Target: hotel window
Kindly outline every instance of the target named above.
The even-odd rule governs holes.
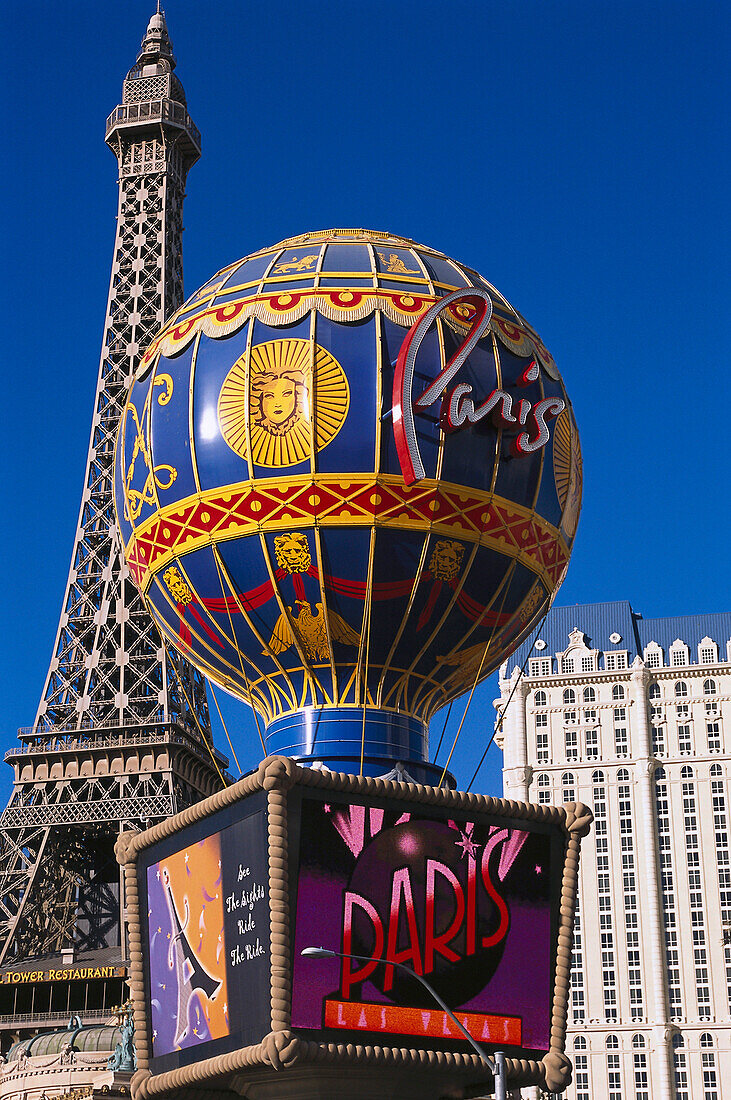
[[[700,1038],[702,1071],[703,1071],[703,1100],[719,1100],[718,1086],[715,1062],[715,1054],[713,1050],[713,1036],[709,1033],[703,1033]]]
[[[664,755],[666,750],[665,745],[665,732],[663,724],[654,724],[653,722],[652,729],[653,753],[656,755]]]
[[[576,724],[576,711],[572,710],[566,710],[564,713],[564,724]]]
[[[659,683],[654,682],[649,685],[649,700],[656,700],[661,698],[661,689]]]
[[[716,682],[712,679],[705,679],[703,685],[703,694],[707,696],[717,694],[717,687]]]
[[[627,665],[627,658],[625,652],[610,652],[604,654],[604,666],[606,671],[613,671],[626,669]]]
[[[563,701],[564,705],[570,705],[575,704],[576,700],[576,695],[574,689],[566,688],[563,693]]]
[[[583,699],[584,703],[592,703],[596,702],[596,690],[592,687],[585,687],[583,693]]]
[[[550,786],[550,779],[548,775],[544,773],[537,776],[538,800],[539,804],[550,804],[551,799]]]
[[[699,654],[699,664],[714,664],[718,662],[718,645],[709,638],[704,638],[700,643],[698,648]]]
[[[630,1014],[632,1019],[640,1019],[644,1015],[641,965],[638,936],[633,930],[636,926],[637,902],[637,892],[633,846],[632,840],[633,830],[630,783],[628,770],[622,768],[617,771],[620,828],[622,857],[623,887],[628,965],[628,976],[630,992]]]
[[[649,1100],[649,1085],[647,1065],[647,1056],[644,1052],[640,1054],[636,1053],[633,1056],[635,1091],[635,1100]],[[642,1051],[646,1046],[644,1037],[640,1035],[635,1035],[632,1040],[633,1050],[641,1049]]]
[[[686,766],[681,769],[683,813],[683,830],[685,835],[686,857],[688,872],[688,893],[690,904],[698,1013],[701,1018],[709,1018],[711,1014],[710,993],[703,893],[700,887],[700,866],[698,824],[695,785],[692,768]]]
[[[623,1100],[622,1081],[620,1061],[620,1055],[617,1053],[607,1054],[608,1090],[608,1100]],[[606,1042],[607,1051],[611,1050],[614,1051],[618,1050],[619,1044],[616,1036],[608,1035]]]
[[[548,722],[548,715],[545,713],[539,713],[535,715],[536,733],[536,754],[537,762],[542,763],[548,762],[549,757]]]
[[[618,757],[623,757],[628,755],[628,731],[626,721],[626,707],[614,708],[614,728],[615,752]]]
[[[714,824],[717,868],[722,927],[731,929],[731,857],[729,849],[728,816],[725,787],[723,780],[723,770],[720,764],[712,764],[710,768],[712,805]],[[725,945],[726,990],[729,1009],[731,1009],[731,942]]]
[[[573,657],[561,657],[561,672],[564,674],[570,674],[574,672],[574,661]]]
[[[571,999],[572,1017],[574,1023],[584,1020],[586,1011],[585,1002],[583,966],[582,935],[580,900],[577,895],[574,922],[574,929],[572,949],[570,983],[571,989]]]
[[[686,682],[682,681],[677,681],[674,686],[674,693],[676,698],[684,698],[688,697],[688,686]]]
[[[649,668],[657,668],[662,666],[662,649],[655,647],[647,647],[644,652],[644,657],[645,665]]]
[[[612,698],[614,701],[621,700],[625,699],[625,690],[623,685],[619,684],[615,684],[612,688]]]
[[[692,747],[691,726],[688,724],[678,725],[678,750],[680,754],[686,755],[692,753]]]
[[[588,1054],[580,1052],[585,1052],[587,1048],[586,1039],[582,1036],[577,1036],[574,1040],[574,1074],[575,1100],[591,1100],[589,1085]]]
[[[534,699],[534,705],[537,707],[543,707],[547,705],[547,693],[543,690],[539,690],[535,692]]]
[[[689,664],[688,655],[688,648],[681,642],[677,641],[670,649],[670,664],[674,667],[680,667]]]
[[[682,1014],[682,1000],[680,970],[677,936],[677,923],[672,853],[668,789],[665,770],[659,766],[655,771],[655,790],[658,838],[662,884],[662,906],[664,918],[670,1016],[677,1017]]]
[[[706,727],[709,752],[721,752],[720,721],[706,722]]]
[[[575,779],[573,773],[567,772],[562,775],[562,802],[572,802],[576,801],[576,794]]]
[[[597,724],[597,714],[596,709],[586,709],[584,712],[584,724]]]
[[[601,930],[601,953],[604,1017],[608,1020],[618,1020],[616,973],[617,969],[612,924],[611,899],[611,888],[606,834],[607,826],[607,798],[604,771],[597,770],[592,773],[592,802],[595,818],[595,826],[597,858],[597,892]]]
[[[585,733],[585,746],[586,760],[599,759],[598,730],[587,730]]]
[[[684,1039],[682,1035],[676,1034],[673,1038],[676,1100],[689,1100],[689,1094],[688,1075],[686,1055],[684,1049]]]
[[[593,672],[595,668],[594,656],[588,655],[590,656],[581,656],[581,671],[585,673],[588,672]]]
[[[539,659],[532,659],[530,662],[530,676],[547,676],[551,675],[552,658],[541,658]]]
[[[574,730],[565,730],[565,756],[566,760],[578,760],[578,731]]]

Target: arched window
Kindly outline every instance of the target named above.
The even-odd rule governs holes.
[[[576,703],[576,695],[574,689],[566,688],[563,693],[563,701],[564,705],[568,705]]]
[[[620,768],[617,773],[617,778],[618,782],[623,783],[628,783],[630,778],[628,770],[624,768]]]
[[[685,765],[681,770],[681,779],[688,780],[693,778],[693,769],[689,766]]]
[[[717,692],[717,687],[716,682],[712,679],[706,679],[703,684],[703,694],[707,696],[710,695],[715,695]]]
[[[682,681],[676,681],[674,688],[675,698],[686,698],[688,695],[688,687],[686,682]]]
[[[649,688],[649,696],[650,700],[656,700],[661,698],[661,691],[659,683],[653,681]]]
[[[538,796],[538,804],[550,804],[550,779],[548,775],[544,773],[540,773],[537,778]]]
[[[576,800],[575,785],[575,778],[573,773],[567,772],[562,774],[562,800],[565,802],[572,802]]]
[[[673,1038],[672,1042],[675,1049],[682,1049],[685,1045],[685,1041],[683,1035],[678,1033]]]
[[[596,785],[600,785],[604,784],[605,780],[605,776],[603,770],[597,770],[592,773],[592,784]]]
[[[546,692],[542,690],[535,691],[534,702],[535,706],[547,706],[547,697]]]
[[[656,780],[664,780],[666,777],[665,771],[663,767],[657,767],[654,772]]]
[[[702,1033],[700,1037],[700,1044],[701,1048],[706,1049],[710,1049],[714,1047],[713,1037],[711,1033]]]
[[[644,1049],[646,1045],[646,1041],[643,1035],[639,1034],[635,1034],[632,1039],[632,1045],[634,1049]]]
[[[583,1051],[587,1049],[587,1042],[586,1037],[579,1035],[574,1038],[574,1049]]]
[[[722,768],[720,764],[712,764],[710,768],[710,776],[713,778],[718,778],[722,777],[723,772]]]
[[[592,687],[585,687],[583,693],[583,701],[586,703],[592,703],[596,701],[596,690]]]
[[[612,700],[623,700],[625,697],[625,690],[622,684],[615,684],[612,688]]]
[[[611,1034],[606,1036],[606,1050],[615,1050],[619,1049],[619,1042],[617,1036]]]

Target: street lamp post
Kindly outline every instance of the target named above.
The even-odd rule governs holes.
[[[319,959],[337,957],[364,962],[379,962],[397,967],[416,980],[425,988],[454,1024],[488,1068],[494,1079],[495,1091],[495,1100],[507,1100],[507,1083],[504,1051],[495,1051],[494,1057],[489,1056],[469,1033],[425,978],[403,964],[386,959],[374,960],[369,957],[341,952],[313,946],[304,948],[301,952],[302,956]]]

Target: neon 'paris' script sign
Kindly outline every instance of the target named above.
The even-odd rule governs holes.
[[[565,401],[554,397],[542,399],[534,405],[526,399],[517,400],[513,412],[513,396],[502,390],[494,389],[480,405],[475,405],[472,386],[467,383],[452,384],[462,366],[488,329],[492,313],[492,302],[487,292],[479,288],[456,290],[435,303],[412,327],[403,342],[396,363],[393,391],[393,423],[395,443],[404,480],[408,486],[426,477],[413,420],[415,413],[423,412],[438,400],[442,401],[440,424],[443,431],[449,433],[490,416],[497,427],[518,430],[511,447],[515,455],[530,454],[545,446],[550,437],[547,421],[557,416],[565,407]],[[443,310],[460,301],[474,307],[475,314],[470,331],[455,353],[433,382],[414,401],[412,392],[415,364],[419,349],[429,329]],[[517,384],[524,386],[536,380],[540,372],[534,359],[523,372]]]

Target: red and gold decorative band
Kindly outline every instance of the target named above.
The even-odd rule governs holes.
[[[568,546],[556,528],[529,511],[496,495],[429,479],[407,487],[399,475],[358,474],[345,477],[319,474],[288,478],[263,479],[205,491],[159,510],[137,527],[126,547],[126,560],[139,589],[146,592],[154,576],[174,559],[198,548],[241,537],[290,528],[383,526],[451,536],[492,548],[504,555],[517,560],[542,579],[549,593],[556,588],[569,557]]]
[[[211,338],[222,338],[236,331],[253,316],[269,326],[288,325],[302,318],[312,309],[335,321],[360,321],[379,308],[395,323],[408,328],[437,298],[429,294],[421,295],[382,289],[355,289],[344,287],[332,289],[328,288],[296,289],[252,296],[239,300],[216,305],[165,329],[151,344],[140,363],[140,371],[144,369],[158,352],[167,357],[177,355],[187,347],[199,330]]]
[[[392,322],[408,329],[433,305],[439,300],[438,296],[376,288],[345,288],[309,288],[261,294],[212,306],[177,323],[174,318],[148,348],[139,364],[138,375],[145,374],[152,360],[159,354],[169,358],[182,353],[199,331],[214,339],[224,338],[237,331],[253,316],[269,326],[278,327],[291,324],[300,319],[313,309],[329,319],[339,322],[361,321],[379,308]],[[558,377],[555,361],[535,332],[494,310],[490,328],[506,348],[521,356],[537,356],[552,378]],[[444,319],[460,333],[469,327],[470,316],[462,316],[457,307],[444,313]]]

